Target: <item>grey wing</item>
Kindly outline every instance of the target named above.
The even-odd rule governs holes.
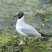
[[[41,34],[36,30],[36,29],[31,26],[27,24],[26,23],[23,27],[22,29],[21,27],[21,31],[28,35],[29,36],[37,36]]]
[[[21,29],[22,32],[26,34],[28,35],[26,36],[33,36],[34,34],[33,30],[25,29]]]

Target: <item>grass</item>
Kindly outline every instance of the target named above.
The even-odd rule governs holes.
[[[9,33],[7,34],[9,35],[6,35],[7,33],[6,34],[0,37],[0,52],[18,52],[20,50],[21,52],[23,50],[23,52],[48,52],[50,50],[46,49],[50,47],[47,45],[51,45],[52,46],[51,42],[50,44],[49,41],[40,41],[36,40],[32,41],[30,38],[28,41],[29,45],[26,45],[18,46],[17,43],[19,40],[23,40],[25,42],[24,38],[20,37],[22,38],[18,38],[17,35],[13,35]],[[21,49],[22,49],[22,50],[21,50]]]
[[[19,38],[17,37],[17,34],[13,34],[9,32],[3,32],[0,34],[0,52],[18,52],[20,50],[21,51],[23,50],[23,52],[49,52],[51,49],[50,49],[52,45],[51,39],[52,40],[52,38],[49,38],[49,40],[43,40],[43,41],[36,40],[33,38],[32,40],[31,38],[28,40],[28,43],[29,45],[22,45],[22,46],[18,46],[18,43],[20,40],[23,40],[25,42],[25,38],[23,38],[22,36]],[[33,40],[33,41],[32,41]]]
[[[22,51],[23,50],[23,52],[49,52],[52,45],[52,42],[51,41],[48,41],[51,40],[52,38],[48,40],[38,41],[38,40],[36,40],[33,38],[33,39],[29,39],[28,42],[29,45],[22,45],[22,46],[18,46],[18,43],[20,40],[23,40],[25,42],[25,38],[24,38],[21,36],[21,38],[18,38],[17,35],[11,33],[8,33],[8,32],[4,32],[0,34],[0,52],[18,52],[18,51]],[[34,39],[34,40],[33,39]],[[32,40],[33,40],[33,41]],[[49,48],[49,49],[48,48]]]

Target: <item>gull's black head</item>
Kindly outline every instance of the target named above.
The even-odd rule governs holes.
[[[18,14],[13,17],[18,17],[18,19],[22,18],[24,15],[24,13],[23,12],[19,12]]]

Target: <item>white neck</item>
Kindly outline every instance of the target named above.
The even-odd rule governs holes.
[[[22,18],[18,19],[18,21],[24,21],[24,15]]]
[[[17,23],[18,25],[24,23],[24,15],[22,18],[17,20]]]

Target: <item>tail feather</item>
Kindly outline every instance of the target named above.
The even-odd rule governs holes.
[[[52,37],[52,34],[45,34],[41,32],[38,33],[40,33],[42,37]]]

